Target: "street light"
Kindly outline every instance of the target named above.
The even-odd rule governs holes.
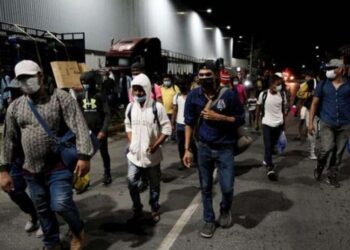
[[[205,11],[209,14],[212,13],[212,9],[210,8],[209,8]]]
[[[315,49],[318,50],[319,48],[318,44],[317,46],[316,44]]]
[[[229,30],[231,29],[231,26],[228,25],[227,27],[226,25],[226,29]]]

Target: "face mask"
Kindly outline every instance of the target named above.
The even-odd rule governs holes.
[[[139,103],[145,102],[146,100],[146,95],[144,96],[135,96],[135,100]]]
[[[89,84],[83,84],[83,88],[87,91],[89,90]]]
[[[171,81],[167,81],[169,80],[163,82],[164,86],[169,87],[171,86]]]
[[[21,88],[24,93],[29,94],[33,94],[37,92],[40,88],[39,79],[37,76],[34,76],[21,81]]]
[[[233,83],[235,86],[238,85],[239,82],[237,81],[233,81]]]
[[[278,85],[276,88],[276,91],[279,92],[282,90],[282,85]]]
[[[200,85],[203,87],[201,88],[208,89],[212,89],[214,86],[214,79],[212,78],[201,78],[203,79],[199,79]]]
[[[335,70],[329,70],[327,71],[326,72],[326,76],[328,79],[332,79],[331,80],[336,78],[336,75]]]

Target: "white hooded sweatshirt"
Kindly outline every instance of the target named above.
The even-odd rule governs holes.
[[[160,127],[159,128],[154,116],[152,105],[153,101],[151,98],[151,84],[149,79],[146,75],[141,73],[134,78],[131,83],[131,86],[137,85],[143,87],[146,94],[146,100],[143,107],[136,101],[127,105],[125,116],[125,124],[126,132],[132,132],[131,140],[127,157],[134,165],[145,168],[157,165],[162,161],[162,155],[161,148],[158,148],[153,154],[149,154],[147,150],[157,139],[161,133],[165,135],[171,135],[171,124],[164,107],[162,104],[157,102],[156,105]],[[131,106],[131,123],[128,116]]]

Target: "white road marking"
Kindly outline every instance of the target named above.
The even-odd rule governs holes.
[[[198,192],[198,193],[194,198],[191,203],[182,214],[176,223],[171,230],[163,240],[161,244],[158,249],[159,250],[169,250],[172,246],[182,231],[184,227],[188,222],[191,218],[193,214],[199,206],[201,197],[201,192]]]

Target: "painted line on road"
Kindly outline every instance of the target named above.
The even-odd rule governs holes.
[[[194,198],[191,203],[182,214],[175,224],[171,230],[163,240],[158,250],[169,250],[172,246],[182,231],[185,226],[189,221],[196,210],[200,204],[201,192],[198,192],[196,196]]]

